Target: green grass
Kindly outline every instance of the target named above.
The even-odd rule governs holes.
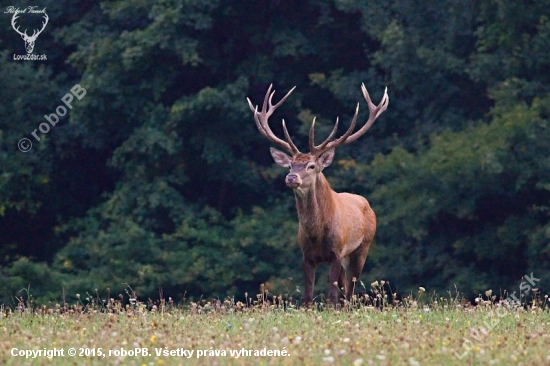
[[[269,365],[469,365],[475,364],[516,365],[550,365],[550,315],[544,298],[534,301],[527,307],[509,308],[488,298],[482,299],[477,306],[470,306],[465,301],[424,296],[426,303],[422,304],[422,291],[414,300],[412,296],[392,304],[382,301],[382,306],[373,306],[372,298],[387,299],[385,292],[379,292],[374,288],[373,297],[357,299],[353,304],[338,310],[325,306],[309,309],[292,307],[289,301],[268,300],[260,294],[255,302],[220,301],[192,303],[176,307],[170,301],[146,304],[112,300],[101,306],[88,299],[87,305],[79,301],[73,305],[31,308],[22,303],[14,308],[3,307],[0,317],[0,364],[7,365]],[[10,355],[14,348],[25,350],[63,349],[64,357],[48,358],[44,356],[29,359]],[[121,356],[121,350],[131,351],[147,348],[148,356]],[[289,353],[285,356],[254,356],[254,352],[263,350]],[[96,356],[68,356],[68,348],[76,348],[76,354],[95,351]],[[191,359],[181,355],[183,350],[193,350]],[[159,351],[173,351],[173,356],[155,354]],[[231,356],[230,350],[241,351],[240,357]],[[241,350],[250,350],[251,355],[245,356]],[[98,356],[99,348],[104,356]],[[217,350],[218,356],[210,355]],[[197,358],[199,350],[203,355]]]

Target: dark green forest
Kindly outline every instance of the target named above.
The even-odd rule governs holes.
[[[307,150],[308,130],[315,116],[318,141],[327,136],[340,116],[339,136],[348,128],[358,101],[360,126],[369,115],[360,87],[363,82],[377,104],[387,86],[390,100],[388,109],[361,139],[336,151],[335,161],[324,173],[334,189],[366,196],[378,217],[377,233],[361,278],[364,283],[389,279],[393,292],[404,293],[423,287],[443,293],[457,289],[469,296],[491,288],[496,293],[518,287],[523,275],[533,273],[543,289],[550,286],[550,0],[510,0],[368,1],[364,0],[254,1],[196,0],[41,1],[34,4],[1,0],[0,43],[0,302],[13,305],[15,296],[33,295],[37,301],[58,301],[63,296],[74,300],[77,293],[121,294],[128,285],[142,298],[174,297],[243,297],[265,283],[271,293],[292,293],[303,286],[293,192],[284,185],[285,170],[275,165],[269,153],[270,143],[258,133],[246,97],[260,104],[269,85],[274,83],[275,101],[296,85],[296,90],[270,120],[274,132],[282,137],[281,118],[300,149]],[[47,55],[47,60],[14,60],[14,55],[26,54],[24,42],[12,27],[8,6],[24,8],[30,5],[45,8],[50,21],[37,39],[33,54]],[[76,84],[87,91],[47,133],[35,132],[40,141],[31,135],[63,103],[62,99]],[[21,30],[41,23],[40,14],[20,14]],[[34,146],[26,154],[17,149],[21,138],[28,138]],[[317,294],[326,290],[326,277],[318,276]]]

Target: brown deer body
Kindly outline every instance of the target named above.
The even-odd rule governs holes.
[[[342,137],[332,140],[337,129],[338,121],[328,138],[316,147],[314,143],[314,120],[311,127],[309,137],[310,153],[300,153],[291,140],[283,119],[283,129],[286,141],[281,140],[273,134],[268,124],[268,117],[283,103],[293,90],[289,91],[274,107],[271,102],[274,92],[269,88],[264,100],[263,107],[260,113],[248,99],[248,103],[254,114],[257,127],[264,136],[289,152],[291,156],[274,148],[270,149],[273,158],[279,166],[291,168],[285,179],[286,185],[294,190],[299,221],[298,239],[303,255],[302,267],[305,279],[304,304],[311,304],[313,300],[313,290],[315,278],[315,269],[319,263],[329,263],[329,298],[335,305],[339,299],[338,293],[341,288],[346,298],[350,299],[353,294],[354,286],[361,273],[376,230],[376,217],[367,200],[361,196],[348,193],[338,193],[333,190],[321,171],[332,163],[336,147],[352,142],[365,133],[380,114],[386,110],[389,100],[386,91],[380,104],[376,106],[372,103],[366,89],[363,84],[362,89],[370,111],[369,119],[362,128],[352,134],[356,124],[359,106],[358,105],[350,127]],[[346,279],[346,270],[349,270],[350,276]]]

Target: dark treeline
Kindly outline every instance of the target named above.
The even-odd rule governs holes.
[[[0,301],[11,303],[23,287],[40,300],[60,300],[61,294],[121,292],[127,283],[141,296],[158,297],[159,286],[166,297],[242,295],[265,282],[272,293],[293,292],[302,282],[300,267],[301,254],[296,242],[297,221],[292,192],[284,186],[285,170],[274,165],[269,154],[269,144],[257,131],[245,97],[259,104],[270,83],[274,83],[277,100],[296,84],[296,90],[272,119],[272,129],[282,137],[280,120],[284,118],[298,147],[307,150],[307,130],[316,115],[318,140],[328,135],[337,115],[341,118],[340,135],[348,127],[357,102],[361,104],[360,122],[368,117],[360,86],[364,82],[376,103],[388,86],[389,108],[362,139],[338,150],[334,164],[324,172],[335,190],[361,194],[369,200],[378,217],[378,232],[361,280],[367,283],[385,278],[401,294],[419,286],[443,292],[458,289],[469,295],[492,288],[493,293],[517,287],[522,276],[533,272],[543,288],[550,283],[550,1],[443,0],[434,2],[416,0],[370,1],[363,0],[257,1],[193,0],[121,0],[107,2],[73,1],[42,1],[50,20],[36,42],[34,54],[47,54],[47,61],[15,61],[13,54],[25,54],[24,42],[11,26],[12,14],[2,12],[0,47]],[[48,133],[37,132],[40,141],[31,135],[77,83],[86,93]],[[22,14],[19,20],[25,29],[40,23],[40,14]],[[22,137],[33,141],[32,151],[23,154],[16,146]],[[30,5],[1,1],[1,9]],[[317,290],[326,291],[326,279],[319,275]]]

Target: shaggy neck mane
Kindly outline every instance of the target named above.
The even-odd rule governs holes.
[[[295,193],[297,211],[300,224],[305,230],[308,236],[312,238],[319,238],[323,236],[325,228],[331,223],[334,211],[334,204],[330,185],[322,173],[318,173],[314,186],[302,195]]]

